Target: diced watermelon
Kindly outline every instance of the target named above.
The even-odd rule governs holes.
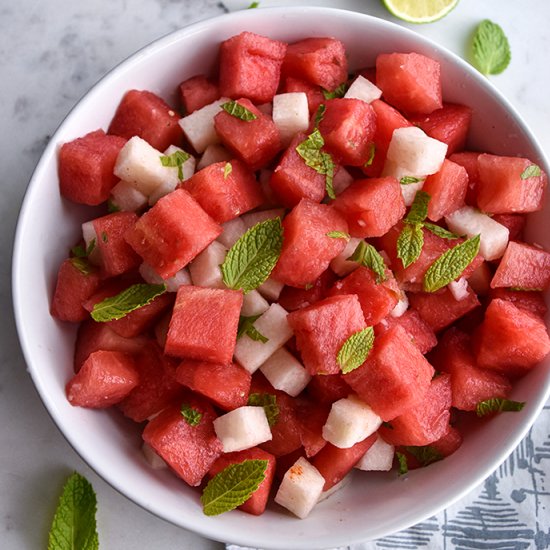
[[[287,286],[284,287],[279,296],[278,302],[286,311],[293,311],[313,304],[326,297],[330,288],[334,282],[336,278],[332,270],[327,269],[316,280],[311,288],[305,289]]]
[[[340,369],[336,361],[337,354],[344,343],[352,334],[366,327],[360,303],[356,295],[342,295],[324,299],[308,307],[292,312],[288,316],[288,322],[295,332],[297,343],[304,365],[310,374],[339,374]]]
[[[491,282],[491,288],[506,287],[510,287],[524,289],[542,290],[547,288],[550,284],[550,253],[540,248],[523,243],[510,241],[502,258]]]
[[[265,510],[275,473],[276,461],[275,457],[271,454],[257,447],[253,447],[242,451],[227,453],[220,456],[208,471],[209,477],[213,477],[224,469],[233,464],[238,464],[248,460],[267,460],[268,464],[265,473],[265,477],[257,489],[244,504],[240,505],[238,509],[244,512],[254,515],[261,515]]]
[[[346,218],[351,236],[356,237],[380,237],[389,231],[403,216],[406,210],[399,182],[394,177],[386,177],[382,178],[373,178],[356,180],[331,203]]]
[[[376,85],[383,91],[383,99],[398,109],[408,113],[429,114],[443,107],[439,62],[418,53],[392,53],[378,55],[376,62]]]
[[[386,330],[393,326],[399,325],[404,328],[409,335],[412,341],[417,347],[423,355],[436,346],[437,342],[437,338],[433,330],[422,318],[417,311],[413,309],[409,309],[402,315],[398,317],[388,316],[377,326],[377,331]]]
[[[274,279],[290,286],[303,287],[314,282],[329,266],[331,260],[337,256],[346,246],[345,239],[328,237],[327,233],[335,231],[348,232],[348,225],[340,213],[328,205],[318,204],[303,198],[283,220],[283,245],[281,254],[277,264],[272,273]]]
[[[165,352],[170,355],[225,364],[231,363],[236,342],[240,310],[242,306],[243,297],[242,292],[226,289],[212,289],[186,285],[179,287],[166,341]]]
[[[130,90],[125,94],[120,103],[108,129],[108,133],[129,139],[134,136],[139,136],[159,151],[163,151],[171,145],[180,145],[183,137],[182,130],[178,123],[180,116],[161,98],[150,91]]]
[[[59,157],[59,175],[60,191],[62,196],[74,202],[89,205],[97,205],[107,200],[112,189],[119,181],[113,172],[118,154],[127,141],[122,137],[105,135],[104,130],[97,130],[63,145],[60,150]]]
[[[481,153],[468,151],[462,151],[464,152],[454,153],[449,156],[449,160],[464,167],[466,169],[468,176],[468,188],[465,199],[467,205],[477,206],[477,197],[479,181],[479,169],[478,158]]]
[[[428,206],[428,218],[433,221],[438,221],[445,216],[464,206],[466,194],[468,187],[468,175],[466,169],[460,165],[449,160],[445,159],[440,171],[427,177],[421,189],[430,195],[430,200]]]
[[[222,228],[208,215],[188,192],[183,189],[177,189],[159,200],[152,208],[142,215],[133,228],[127,232],[125,238],[132,247],[162,278],[166,279],[172,276],[195,257],[222,233]]]
[[[395,326],[375,338],[374,346],[364,364],[348,374],[344,375],[344,379],[360,397],[366,403],[385,421],[389,421],[421,402],[429,388],[434,369],[412,342],[406,330],[399,326]]]
[[[433,379],[422,401],[391,421],[391,427],[381,426],[379,433],[386,442],[395,445],[403,445],[422,446],[430,444],[445,435],[449,427],[451,400],[451,375],[444,373]]]
[[[176,380],[190,389],[210,399],[216,405],[225,411],[229,411],[247,404],[248,395],[250,390],[251,377],[250,373],[236,363],[220,364],[201,361],[183,360],[176,371]]]
[[[367,326],[374,326],[387,316],[397,303],[400,293],[398,286],[390,270],[386,270],[386,281],[377,282],[377,276],[371,269],[361,266],[344,278],[337,281],[329,292],[330,296],[353,294],[357,295],[364,317]]]
[[[444,103],[442,108],[432,112],[426,116],[413,116],[409,118],[411,122],[422,129],[427,134],[431,137],[448,144],[447,156],[464,148],[472,115],[472,109],[464,105],[449,103]]]
[[[296,410],[297,416],[302,428],[301,433],[301,442],[307,458],[309,458],[317,454],[327,443],[322,434],[322,429],[327,419],[330,409],[329,405],[324,405],[314,400],[302,396],[296,400]],[[332,377],[338,375],[317,375],[320,376],[327,376]]]
[[[509,241],[518,240],[522,240],[523,231],[526,221],[525,215],[521,214],[496,214],[491,217],[495,221],[506,227],[509,231]]]
[[[333,374],[329,375],[325,374],[321,374],[317,375],[314,375],[307,386],[307,392],[315,402],[326,404],[331,404],[339,399],[347,397],[352,391],[352,390],[345,380],[342,374]]]
[[[325,101],[325,113],[318,125],[319,130],[323,136],[326,150],[334,156],[335,160],[342,164],[354,166],[362,166],[368,161],[374,144],[373,140],[376,130],[376,113],[369,104],[359,99],[338,98]]]
[[[189,179],[182,182],[182,187],[190,193],[201,206],[216,222],[220,224],[235,218],[244,213],[260,205],[264,201],[261,189],[252,172],[242,163],[236,159],[226,162],[218,162],[210,165],[197,172]]]
[[[493,299],[487,308],[484,320],[474,341],[478,366],[498,371],[508,376],[521,376],[527,372],[543,359],[550,351],[550,341],[544,321],[536,315],[505,300]]]
[[[196,75],[182,82],[179,86],[179,90],[182,104],[186,115],[191,113],[203,107],[212,103],[221,97],[218,85],[210,80],[204,75]]]
[[[88,357],[77,374],[75,374],[67,384],[66,389],[67,398],[72,405],[93,408],[105,408],[117,403],[127,396],[138,383],[139,376],[136,370],[131,356],[123,353],[111,351],[96,351]]]
[[[220,94],[234,99],[245,97],[256,103],[265,103],[271,101],[276,93],[279,83],[281,67],[287,48],[285,43],[249,32],[243,32],[226,40],[220,45]]]
[[[495,214],[500,213],[525,213],[540,210],[542,206],[544,194],[547,184],[547,175],[541,170],[539,176],[525,177],[525,172],[528,168],[535,165],[529,160],[525,158],[500,156],[488,154],[482,154],[478,156],[479,174],[479,183],[477,197],[477,205],[482,211]]]
[[[305,39],[289,45],[283,62],[282,73],[283,77],[292,77],[305,80],[321,87],[328,91],[334,91],[341,84],[347,80],[348,72],[346,54],[344,44],[335,38],[323,37],[314,37]]]
[[[191,486],[198,486],[222,452],[222,444],[215,434],[213,426],[213,421],[216,417],[214,410],[206,400],[195,396],[189,395],[184,398],[183,402],[197,411],[201,414],[200,422],[196,425],[190,425],[181,413],[181,403],[168,407],[148,423],[143,432],[143,440],[153,448],[156,452],[175,472],[179,476]]]
[[[499,299],[511,301],[515,305],[520,308],[524,308],[541,317],[544,318],[548,310],[543,293],[538,291],[527,291],[513,290],[506,288],[496,288],[491,290],[490,288],[489,295],[491,299]]]
[[[65,321],[79,322],[85,320],[89,315],[83,304],[93,296],[99,287],[101,282],[99,271],[87,262],[77,258],[67,258],[61,265],[58,271],[56,285],[50,309],[52,316],[58,319]]]
[[[430,447],[434,449],[443,457],[449,456],[458,450],[462,443],[463,439],[461,433],[455,428],[450,425],[445,435],[438,440],[430,444]]]
[[[317,110],[320,104],[324,102],[325,100],[320,86],[312,84],[298,78],[288,77],[283,80],[282,89],[282,93],[301,92],[306,93],[310,115],[313,115]]]

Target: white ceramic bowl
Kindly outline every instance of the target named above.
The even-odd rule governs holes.
[[[460,498],[492,472],[523,438],[550,394],[549,361],[545,362],[516,384],[512,397],[528,402],[522,413],[501,415],[481,427],[471,429],[459,451],[443,461],[399,479],[394,473],[356,475],[354,483],[319,505],[306,520],[299,520],[272,504],[263,516],[256,517],[235,511],[211,519],[202,514],[197,494],[168,471],[152,471],[141,457],[139,432],[116,411],[96,411],[72,407],[65,398],[64,385],[71,375],[75,326],[58,322],[49,316],[49,306],[59,265],[80,233],[80,222],[93,216],[94,210],[69,204],[58,195],[57,154],[60,144],[100,127],[106,128],[123,93],[130,88],[149,89],[173,101],[177,84],[186,77],[215,70],[219,42],[246,29],[288,42],[310,36],[334,36],[346,43],[351,68],[372,66],[378,52],[415,51],[440,60],[445,100],[468,104],[474,108],[470,147],[502,154],[527,156],[549,172],[550,168],[538,144],[514,109],[490,83],[463,60],[411,31],[385,21],[351,12],[319,8],[292,8],[247,10],[197,23],[165,37],[141,50],[108,74],[73,109],[52,138],[32,178],[19,218],[13,266],[13,295],[19,335],[31,376],[50,414],[74,449],[105,479],[133,501],[162,518],[213,539],[266,548],[304,549],[325,548],[381,537],[425,519]],[[550,213],[547,203],[545,211],[530,218],[527,237],[549,247],[550,239],[543,221]]]

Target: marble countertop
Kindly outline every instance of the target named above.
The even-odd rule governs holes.
[[[129,0],[73,2],[69,0],[21,0],[17,3],[0,2],[0,103],[3,125],[0,141],[0,191],[0,305],[3,315],[0,338],[0,461],[0,546],[6,550],[46,548],[48,530],[63,482],[70,472],[77,469],[91,481],[98,495],[98,522],[102,548],[121,550],[191,548],[198,550],[215,550],[224,546],[171,525],[147,513],[119,494],[92,472],[67,443],[46,412],[28,376],[18,342],[12,311],[10,275],[13,238],[20,205],[32,172],[49,137],[76,102],[100,77],[138,48],[167,33],[194,21],[223,13],[227,9],[216,0]],[[550,76],[547,57],[550,50],[550,4],[545,0],[527,0],[523,2],[462,0],[453,13],[441,22],[414,28],[463,56],[467,37],[477,22],[487,17],[500,23],[508,34],[513,56],[511,65],[504,74],[492,79],[519,110],[546,150],[550,152],[550,127],[548,123]],[[321,5],[349,5],[367,13],[391,19],[377,0],[352,0],[341,4],[334,1],[303,2]],[[238,0],[227,0],[227,5],[249,4]],[[284,1],[261,3],[265,5],[298,3]]]

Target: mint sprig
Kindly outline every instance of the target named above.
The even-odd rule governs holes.
[[[71,248],[71,252],[74,257],[81,258],[88,258],[95,248],[96,244],[96,238],[91,239],[91,240],[86,248],[79,244]]]
[[[397,239],[397,256],[402,262],[403,266],[405,269],[417,260],[421,254],[424,242],[424,237],[422,229],[422,224],[405,224]]]
[[[197,426],[200,422],[202,418],[202,413],[198,410],[194,408],[187,403],[181,403],[180,411],[183,417],[188,424],[193,427]]]
[[[535,164],[530,164],[532,165],[527,166],[520,176],[521,179],[524,180],[528,179],[532,177],[537,177],[541,176],[542,172],[539,166]]]
[[[227,162],[224,166],[223,175],[224,181],[232,172],[232,166],[230,162]]]
[[[342,98],[345,94],[347,90],[347,83],[343,82],[333,91],[332,92],[325,89],[322,89],[322,93],[325,99],[330,100],[328,99]]]
[[[412,176],[403,176],[398,182],[402,185],[409,185],[415,183],[419,183],[424,178],[419,178]]]
[[[254,322],[262,315],[260,314],[252,316],[240,316],[239,321],[237,335],[237,339],[245,335],[255,341],[259,341],[265,343],[270,340],[262,334],[254,325]]]
[[[423,227],[428,230],[435,235],[442,238],[449,240],[454,240],[460,238],[460,236],[455,234],[444,228],[435,224],[424,222]]]
[[[502,412],[514,412],[521,411],[525,405],[525,402],[521,402],[500,398],[494,398],[479,402],[476,406],[476,413],[479,418],[491,414]]]
[[[511,54],[509,42],[502,28],[497,24],[485,18],[477,27],[473,37],[472,46],[472,51],[473,63],[484,75],[496,75],[502,73],[507,67],[511,60]]]
[[[236,101],[231,100],[221,105],[222,109],[230,115],[243,121],[247,121],[248,122],[257,119],[257,115]]]
[[[73,266],[84,275],[90,275],[95,270],[90,263],[87,258],[79,257],[71,257],[70,261]]]
[[[65,483],[53,520],[49,534],[48,545],[48,550],[98,550],[99,545],[96,521],[97,499],[92,485],[80,474],[74,472]]]
[[[191,157],[187,152],[178,150],[173,153],[169,155],[161,155],[160,160],[161,164],[166,167],[176,167],[178,170],[178,178],[180,181],[183,180],[183,164]]]
[[[204,515],[214,516],[234,509],[247,501],[258,488],[265,478],[268,462],[267,460],[246,460],[240,463],[230,465],[211,479],[206,486],[201,497]]]
[[[341,231],[331,231],[327,233],[326,232],[326,236],[336,239],[343,239],[349,242],[350,236],[348,233]]]
[[[262,406],[264,409],[269,426],[272,427],[277,423],[280,411],[277,402],[276,394],[262,393],[251,393],[248,398],[247,406]]]
[[[314,127],[317,128],[319,124],[324,117],[324,116],[326,109],[326,105],[324,104],[320,104],[316,112],[314,119]]]
[[[400,452],[396,452],[395,455],[397,459],[398,463],[398,476],[402,476],[407,474],[408,472],[408,466],[407,459],[406,455]]]
[[[258,223],[241,236],[226,255],[224,262],[220,266],[222,273],[224,284],[229,288],[237,290],[241,289],[246,293],[258,287],[269,277],[279,258],[282,249],[283,233],[281,219],[278,217]]]
[[[360,241],[352,255],[346,260],[351,261],[355,261],[374,272],[376,276],[376,284],[379,284],[387,279],[385,272],[386,270],[386,266],[383,258],[373,245],[364,241]]]
[[[376,145],[374,142],[370,142],[368,146],[369,147],[368,152],[368,156],[367,160],[364,165],[365,168],[371,166],[374,160],[376,152]]]
[[[337,362],[343,374],[349,373],[362,365],[366,360],[374,344],[374,331],[372,327],[366,327],[350,336],[344,343],[337,354]]]
[[[425,467],[430,464],[443,459],[443,456],[436,448],[429,445],[424,446],[407,446],[403,448],[408,452],[417,459],[421,466]]]
[[[405,223],[415,224],[419,224],[424,222],[427,216],[428,212],[428,207],[431,196],[426,192],[419,189],[416,194],[413,202],[407,215],[404,219]]]

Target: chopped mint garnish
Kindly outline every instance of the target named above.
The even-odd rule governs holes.
[[[476,406],[476,413],[479,418],[490,414],[501,412],[514,412],[521,411],[525,405],[525,402],[521,402],[500,398],[494,398],[479,402]]]
[[[395,453],[398,461],[398,475],[401,476],[406,475],[408,472],[408,468],[407,457],[403,453],[397,452]]]
[[[324,140],[318,128],[315,128],[313,132],[302,142],[295,149],[308,166],[312,168],[318,173],[326,176],[326,191],[328,196],[332,199],[336,198],[333,186],[334,164],[331,155],[321,150],[324,145]]]
[[[535,164],[530,164],[532,165],[527,166],[520,176],[522,180],[528,179],[532,177],[537,177],[541,176],[542,172],[539,166]]]
[[[385,272],[386,268],[385,263],[383,258],[373,245],[364,241],[360,241],[352,255],[346,260],[355,261],[374,272],[377,275],[376,284],[379,284],[387,279]]]
[[[461,237],[435,224],[424,222],[423,224],[424,228],[428,230],[437,236],[444,239],[453,240]]]
[[[371,166],[374,160],[376,151],[376,146],[374,142],[370,142],[372,143],[369,143],[369,155],[367,160],[364,165],[364,167],[366,167]]]
[[[411,176],[405,176],[400,179],[399,183],[402,185],[407,185],[415,183],[419,183],[424,178],[419,178]]]
[[[86,258],[78,257],[74,257],[69,260],[73,266],[84,275],[89,275],[93,273],[94,269]]]
[[[404,223],[416,224],[423,223],[427,216],[428,212],[428,205],[431,198],[429,194],[425,191],[419,190],[416,194],[413,202],[407,215],[404,219]]]
[[[236,101],[231,100],[221,105],[221,106],[227,113],[234,117],[247,122],[257,119],[257,115]]]
[[[202,418],[202,413],[198,410],[192,407],[186,403],[182,403],[180,410],[181,413],[186,422],[191,426],[195,427],[199,424]]]
[[[224,181],[230,175],[232,171],[232,167],[231,163],[227,162],[224,167],[223,175]]]
[[[327,90],[323,89],[322,91],[324,98],[328,100],[338,98],[342,98],[345,94],[347,90],[347,83],[345,82],[339,85],[335,90],[331,92]]]
[[[366,327],[350,336],[344,343],[337,354],[337,362],[340,367],[343,374],[351,372],[362,365],[366,360],[374,344],[374,331],[372,327]]]
[[[340,231],[332,231],[327,233],[326,232],[326,236],[336,239],[343,239],[349,242],[350,236],[348,233]]]
[[[263,407],[270,427],[274,426],[277,423],[279,415],[279,409],[277,403],[276,395],[267,393],[250,393],[248,400],[247,405],[252,406],[259,406]]]
[[[406,446],[405,450],[415,457],[423,467],[428,465],[434,462],[442,460],[444,458],[442,454],[435,448],[429,445],[424,446]]]
[[[404,268],[406,268],[417,260],[421,254],[424,241],[424,237],[422,229],[422,224],[405,224],[397,240],[397,256],[402,262]]]
[[[324,104],[320,104],[317,110],[314,120],[314,128],[318,127],[319,124],[323,118],[326,110],[326,105]]]
[[[179,150],[169,155],[161,155],[160,160],[161,164],[166,167],[178,167],[178,178],[180,181],[183,180],[183,164],[191,157],[186,151]]]
[[[238,327],[237,338],[239,338],[246,334],[250,338],[255,341],[259,341],[263,343],[267,343],[269,339],[262,334],[260,332],[254,325],[254,322],[262,315],[260,314],[252,316],[240,316],[239,321]]]

